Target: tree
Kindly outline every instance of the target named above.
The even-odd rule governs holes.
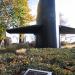
[[[6,23],[7,17],[7,13],[4,2],[2,1],[4,0],[1,0],[0,3],[0,40],[4,39],[6,36],[4,35],[6,31],[7,26]]]
[[[13,12],[12,17],[15,21],[16,18],[18,22],[17,27],[20,27],[27,26],[27,25],[30,21],[34,20],[34,18],[30,13],[30,9],[28,5],[28,0],[13,0],[13,4],[14,8],[13,6]],[[19,36],[19,43],[25,42],[24,41],[24,36],[25,35],[21,34]]]
[[[1,41],[4,37],[4,35],[3,35],[5,31],[5,28],[4,23],[0,22],[0,39]]]
[[[6,39],[6,30],[9,25],[11,22],[10,21],[11,17],[12,5],[11,4],[12,0],[0,0],[0,43],[2,39],[3,40]]]
[[[6,30],[6,28],[11,26],[14,27],[19,27],[26,26],[30,21],[34,20],[34,15],[33,17],[30,13],[30,9],[28,5],[28,0],[1,0],[0,5],[0,11],[1,9],[0,15],[2,12],[2,15],[0,16],[1,18],[0,19],[3,18],[3,20],[0,20],[1,21],[0,26],[0,30],[1,28],[0,33],[1,33],[0,35],[2,38],[2,35],[3,37],[2,32]],[[24,37],[21,33],[20,35],[19,42],[23,42],[23,37]]]

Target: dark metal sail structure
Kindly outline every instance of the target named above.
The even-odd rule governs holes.
[[[62,25],[59,26],[60,34],[75,34],[75,28],[64,26],[63,25],[61,26]]]
[[[16,28],[12,29],[8,29],[7,32],[10,33],[28,33],[26,34],[30,33],[35,34],[36,38],[36,47],[41,48],[49,48],[47,47],[55,48],[59,48],[60,46],[60,37],[59,39],[60,33],[63,34],[74,34],[75,33],[75,29],[70,27],[66,27],[61,25],[57,25],[56,23],[56,19],[55,4],[55,0],[39,0],[38,8],[37,21],[37,25],[35,25],[24,27]]]

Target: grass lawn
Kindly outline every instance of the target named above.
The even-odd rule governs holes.
[[[51,71],[53,72],[53,75],[75,75],[75,50],[74,48],[70,49],[62,49],[46,48],[27,48],[25,53],[17,54],[15,49],[7,48],[8,49],[0,50],[0,75],[19,75],[23,72],[22,71],[28,70],[26,69],[30,68],[42,70]]]

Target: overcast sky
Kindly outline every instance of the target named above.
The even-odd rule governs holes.
[[[60,11],[68,21],[70,25],[70,26],[75,27],[75,0],[59,0],[59,4],[60,8],[59,7]]]
[[[38,1],[40,0],[29,0],[29,5],[33,15],[36,15],[37,13],[37,9]]]

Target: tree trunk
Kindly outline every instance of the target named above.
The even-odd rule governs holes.
[[[24,34],[19,34],[19,43],[24,43]]]

